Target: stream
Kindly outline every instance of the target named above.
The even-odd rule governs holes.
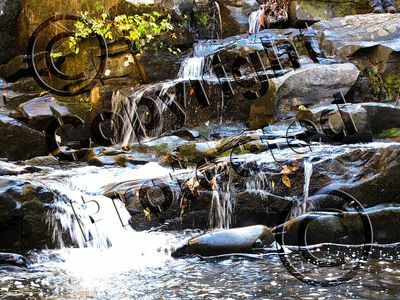
[[[397,283],[400,277],[398,262],[400,247],[396,245],[374,246],[371,257],[351,282],[328,288],[316,287],[302,283],[286,271],[274,247],[262,254],[242,254],[209,258],[193,257],[185,259],[175,259],[170,256],[173,248],[201,232],[197,230],[186,230],[178,232],[136,232],[129,225],[129,214],[119,200],[113,200],[103,196],[104,186],[129,179],[146,180],[174,172],[155,163],[149,163],[139,167],[130,168],[104,167],[100,168],[77,164],[68,164],[55,167],[45,167],[38,173],[16,175],[19,179],[39,183],[61,193],[55,204],[56,213],[48,216],[49,222],[55,224],[54,236],[61,249],[33,251],[26,253],[29,263],[28,269],[5,267],[0,270],[1,299],[33,299],[59,297],[66,299],[74,299],[86,297],[94,299],[138,298],[143,299],[167,299],[176,298],[199,299],[243,299],[257,297],[264,299],[282,298],[289,299],[335,299],[339,294],[341,299],[356,298],[362,299],[373,298],[391,299],[398,298]],[[380,143],[331,147],[315,147],[308,155],[322,159],[361,147],[383,147]],[[70,237],[79,248],[68,247],[61,232],[69,232]],[[312,169],[312,164],[308,162],[304,192],[306,196]],[[272,155],[268,152],[260,155],[256,161],[271,160]],[[292,256],[294,261],[302,261],[294,251]],[[76,215],[80,220],[81,228],[76,221]],[[248,189],[261,187],[248,185]],[[315,274],[320,271],[315,267]],[[94,205],[94,200],[99,206]]]

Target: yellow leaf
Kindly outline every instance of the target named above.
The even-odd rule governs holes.
[[[286,165],[284,165],[282,169],[281,173],[286,175],[291,173],[291,169]]]
[[[285,174],[284,176],[283,174],[282,181],[287,187],[291,188],[291,182],[288,176]]]
[[[276,182],[272,181],[271,182],[272,189],[276,188],[275,187],[275,183]]]
[[[145,217],[148,222],[152,221],[151,220],[151,212],[149,208],[145,208],[147,209],[144,209]]]

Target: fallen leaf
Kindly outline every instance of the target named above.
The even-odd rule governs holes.
[[[195,90],[192,86],[189,90],[189,95],[192,96],[194,94]]]
[[[291,173],[291,168],[290,168],[286,165],[284,165],[282,169],[281,173],[287,175]]]
[[[284,174],[282,178],[282,182],[288,187],[291,188],[291,182],[289,177],[285,174]]]
[[[147,209],[144,209],[145,217],[148,222],[152,221],[151,220],[151,212],[149,208],[145,208]]]
[[[276,188],[275,187],[275,183],[276,182],[272,181],[271,182],[272,189]]]

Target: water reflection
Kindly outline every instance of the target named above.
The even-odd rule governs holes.
[[[228,258],[214,259],[189,258],[176,260],[166,256],[161,260],[156,258],[123,257],[127,261],[137,261],[136,265],[130,264],[129,268],[107,271],[108,267],[101,254],[97,254],[98,264],[96,268],[99,276],[89,276],[85,268],[88,266],[83,259],[80,266],[82,273],[76,272],[70,267],[72,257],[69,249],[57,251],[49,250],[30,254],[29,257],[33,263],[28,270],[4,269],[0,271],[0,286],[2,298],[17,297],[28,299],[54,297],[66,299],[72,299],[88,297],[95,299],[118,299],[122,298],[145,299],[170,299],[174,298],[197,299],[242,299],[251,298],[272,299],[276,298],[291,299],[316,299],[320,298],[331,299],[370,299],[374,298],[385,299],[396,299],[400,297],[397,283],[400,277],[398,245],[385,249],[375,249],[372,257],[355,278],[349,283],[330,288],[318,288],[301,283],[285,270],[276,254],[269,255],[246,257],[237,256]],[[74,249],[81,257],[85,257],[83,251],[94,249]],[[169,238],[188,238],[171,234]],[[104,268],[104,272],[98,271]]]

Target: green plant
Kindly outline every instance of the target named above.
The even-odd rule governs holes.
[[[378,135],[382,138],[393,138],[400,137],[400,128],[392,128],[390,129],[384,130]]]
[[[210,17],[208,12],[201,12],[203,13],[198,13],[196,17],[198,25],[200,25],[202,27],[207,27],[209,25]]]
[[[160,13],[154,11],[151,13],[145,13],[138,15],[128,16],[124,14],[111,17],[108,13],[104,12],[98,16],[94,16],[86,12],[81,13],[81,20],[75,22],[75,28],[74,35],[69,38],[68,43],[68,48],[77,54],[79,51],[79,43],[83,40],[96,35],[102,35],[107,41],[126,40],[133,52],[141,52],[142,48],[149,43],[162,34],[172,31],[173,27],[170,22],[171,16],[162,17]],[[54,57],[58,57],[63,53],[58,52],[50,54]],[[169,48],[170,52],[175,51],[171,48]]]
[[[386,95],[387,101],[392,101],[396,100],[396,96],[400,95],[400,74],[393,72],[386,74],[386,76],[381,75],[375,66],[368,72],[369,78],[369,83],[370,89],[372,94],[377,95],[380,97],[382,94]]]
[[[397,97],[400,93],[400,75],[397,73],[392,72],[387,75],[385,79],[385,88],[387,95],[388,101],[392,101],[396,100],[396,95]]]

